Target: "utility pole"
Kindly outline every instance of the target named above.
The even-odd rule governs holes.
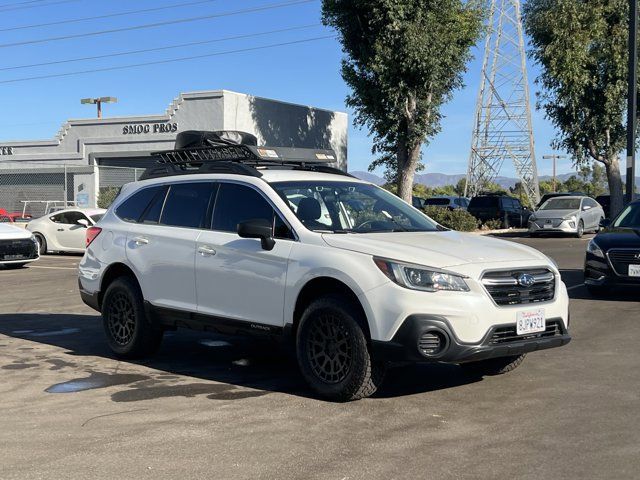
[[[629,33],[628,48],[629,52],[628,65],[628,95],[627,128],[627,151],[626,174],[626,198],[627,202],[631,202],[634,198],[635,186],[635,152],[637,117],[637,54],[638,12],[637,0],[629,0]]]
[[[476,196],[488,182],[494,181],[505,161],[512,163],[530,204],[536,205],[540,199],[537,168],[535,156],[524,39],[520,10],[522,0],[485,0],[489,6],[489,15],[486,35],[479,93],[477,99],[467,177],[465,196]]]
[[[545,155],[541,158],[546,159],[552,159],[553,161],[553,181],[552,179],[553,191],[555,194],[556,190],[556,164],[557,160],[566,158],[566,156],[564,155],[559,155],[553,154],[551,155]]]
[[[97,98],[87,98],[81,99],[81,104],[97,104],[97,118],[102,118],[102,103],[117,103],[117,97],[99,97]]]

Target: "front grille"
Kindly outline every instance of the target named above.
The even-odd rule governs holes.
[[[629,264],[640,265],[640,249],[631,249],[627,250],[615,249],[611,249],[607,254],[614,270],[617,275],[628,276]]]
[[[7,261],[11,260],[30,259],[35,257],[37,253],[36,245],[31,239],[20,239],[18,240],[0,240],[0,260],[5,260]]]
[[[539,219],[535,222],[539,228],[544,228],[544,224],[551,225],[552,225],[552,228],[556,228],[560,227],[560,226],[564,220],[565,219]]]
[[[537,338],[543,338],[556,336],[564,334],[560,320],[553,320],[546,323],[546,331],[524,335],[517,335],[516,325],[512,325],[501,327],[497,327],[492,334],[489,341],[490,344],[503,344]]]
[[[554,273],[547,269],[542,268],[540,269],[531,269],[508,271],[501,271],[487,272],[482,278],[482,282],[496,304],[500,306],[527,304],[550,301],[554,298],[556,282]],[[533,282],[530,284],[519,280],[524,276]]]

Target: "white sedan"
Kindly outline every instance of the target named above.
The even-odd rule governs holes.
[[[19,268],[28,263],[32,262],[39,259],[38,245],[34,236],[29,232],[22,228],[16,227],[7,223],[0,223],[0,264],[8,268]]]
[[[86,229],[99,221],[107,210],[103,209],[94,209],[74,208],[59,211],[30,221],[25,228],[32,232],[39,245],[39,251],[41,255],[50,252],[85,252],[85,237]]]

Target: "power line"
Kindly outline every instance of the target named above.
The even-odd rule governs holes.
[[[192,56],[183,57],[133,64],[118,66],[93,69],[71,72],[19,78],[7,80],[1,80],[0,84],[4,84],[17,83],[25,81],[65,77],[78,75],[118,70],[171,63],[212,57],[232,54],[273,48],[304,43],[326,39],[335,38],[335,35],[324,35],[326,36],[315,37],[287,42],[245,48]]]
[[[0,8],[5,7],[9,7],[18,5],[31,4],[36,3],[40,3],[48,0],[28,0],[30,1],[13,2],[2,4],[0,4]]]
[[[191,2],[152,8],[127,11],[88,17],[77,18],[45,23],[18,26],[0,29],[0,32],[12,31],[45,27],[64,24],[77,23],[86,21],[117,17],[164,10],[215,2],[216,0],[201,0]]]
[[[82,0],[60,0],[44,4],[32,5],[27,5],[11,7],[8,3],[6,6],[7,8],[0,6],[0,13],[11,11],[29,9],[35,8],[52,6],[67,3],[76,2]],[[13,5],[18,5],[17,3]]]
[[[268,31],[224,37],[213,39],[151,48],[118,52],[108,54],[80,57],[69,59],[31,64],[5,67],[0,67],[0,71],[6,71],[53,65],[108,58],[168,50],[173,49],[208,44],[232,40],[236,40],[250,38],[267,35],[311,28],[321,26],[321,24],[311,24],[309,25],[298,26]]]
[[[42,43],[93,36],[143,29],[154,28],[162,26],[177,24],[216,18],[238,15],[280,8],[312,2],[316,0],[296,0],[283,3],[269,4],[264,6],[209,15],[179,19],[153,23],[113,29],[69,35],[17,42],[0,44],[0,48],[4,48]]]

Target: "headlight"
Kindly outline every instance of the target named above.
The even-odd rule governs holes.
[[[588,252],[597,257],[601,258],[605,258],[603,251],[601,249],[593,239],[592,239],[588,242],[587,247],[587,252]]]
[[[573,215],[569,217],[565,217],[564,220],[567,221],[574,222],[575,224],[576,220],[576,216],[574,215]]]
[[[446,271],[409,264],[400,263],[385,259],[379,258],[374,258],[374,262],[385,275],[397,284],[406,288],[410,289],[430,292],[443,291],[470,291],[463,277]]]

